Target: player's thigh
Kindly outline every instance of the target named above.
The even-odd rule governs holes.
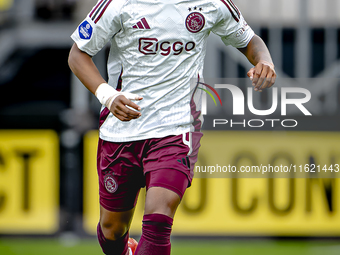
[[[140,159],[137,158],[135,151],[140,151],[141,144],[137,142],[133,143],[115,143],[109,142],[99,139],[97,169],[99,181],[100,211],[100,224],[104,235],[107,239],[116,240],[125,234],[129,228],[140,189],[145,183],[142,167],[140,165]]]
[[[150,172],[161,170],[170,170],[170,169],[181,172],[187,177],[189,181],[188,186],[192,185],[191,184],[192,178],[194,174],[194,166],[197,161],[197,158],[200,145],[200,140],[202,136],[202,132],[191,132],[180,135],[164,137],[165,138],[150,139],[150,149],[146,156],[143,160],[144,168],[144,173],[145,175]],[[168,178],[168,174],[166,173],[166,178]]]
[[[99,173],[100,207],[100,223],[102,231],[105,237],[110,240],[117,240],[126,233],[129,229],[133,215],[140,189],[143,186],[144,178],[136,178],[132,175],[118,174],[111,173],[104,176]]]
[[[134,214],[135,208],[133,208],[127,211],[116,212],[107,210],[102,206],[100,206],[100,224],[104,235],[107,239],[112,240],[116,240],[123,236],[129,229],[131,224],[132,219]]]
[[[145,205],[145,214],[161,214],[166,215],[172,218],[174,217],[176,211],[178,206],[180,203],[180,198],[177,193],[174,192],[165,188],[159,187],[152,187],[147,191]]]
[[[186,189],[187,189],[189,181],[188,176],[182,172],[174,169],[161,169],[146,173],[146,189],[145,214],[152,214],[154,213],[163,214],[173,218],[177,209],[177,208],[180,203]]]

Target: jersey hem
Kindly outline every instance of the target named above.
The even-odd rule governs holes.
[[[169,136],[175,136],[184,134],[191,131],[189,127],[177,132],[170,132],[165,134],[153,135],[148,134],[144,135],[140,135],[137,137],[112,137],[103,135],[100,131],[99,134],[100,139],[104,140],[104,141],[117,143],[122,142],[131,142],[143,140],[159,138],[163,138]]]

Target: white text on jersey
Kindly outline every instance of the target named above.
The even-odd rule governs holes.
[[[188,52],[194,49],[196,45],[194,42],[190,41],[186,43],[185,42],[177,41],[172,43],[168,41],[159,42],[157,38],[140,38],[139,41],[139,51],[145,55],[154,55],[159,53],[164,56],[167,56],[173,53],[173,55],[178,55],[182,53],[184,51]]]

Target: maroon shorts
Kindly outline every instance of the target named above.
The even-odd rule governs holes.
[[[191,185],[193,174],[194,165],[196,161],[202,133],[198,132],[195,132],[182,135],[164,137],[131,142],[115,143],[106,141],[99,139],[97,159],[97,167],[99,179],[99,186],[100,204],[106,209],[110,211],[124,211],[132,209],[136,203],[140,188],[146,186],[147,191],[151,187],[163,187],[172,190],[182,197],[187,187]]]

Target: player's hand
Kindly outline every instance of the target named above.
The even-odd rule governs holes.
[[[255,67],[251,68],[247,74],[248,76],[251,80],[254,87],[254,90],[257,91],[262,92],[263,89],[272,87],[275,82],[276,78],[276,73],[273,64],[268,62],[262,61],[260,61]]]
[[[110,110],[113,114],[117,118],[122,121],[130,121],[130,120],[139,118],[141,115],[140,111],[141,109],[138,105],[131,101],[132,100],[142,100],[143,98],[130,93],[126,93],[124,94],[118,95],[113,101],[110,107]],[[128,106],[136,110],[136,111],[133,110],[127,107]]]

